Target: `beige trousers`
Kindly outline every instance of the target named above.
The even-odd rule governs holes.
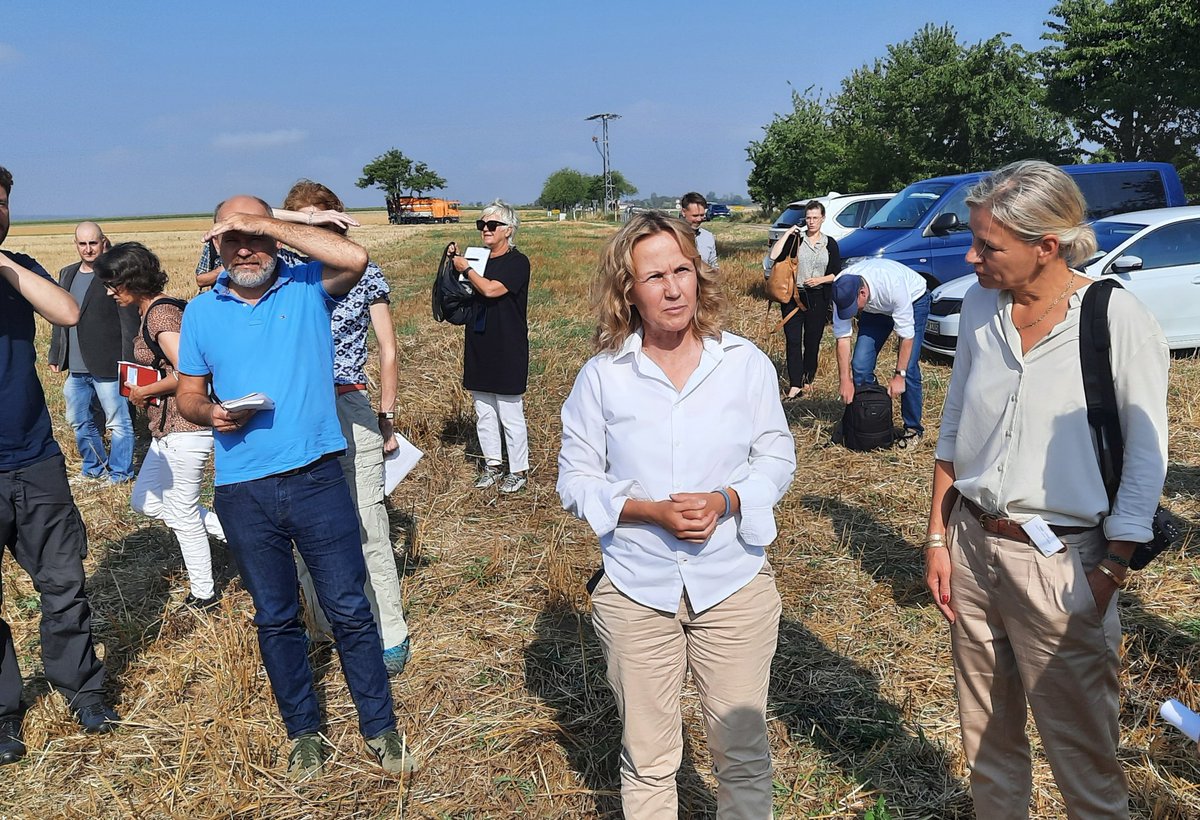
[[[398,646],[408,637],[408,629],[403,613],[399,580],[384,497],[383,440],[379,430],[377,416],[365,391],[355,391],[338,396],[336,405],[339,421],[348,446],[345,455],[339,459],[357,507],[368,579],[365,590],[385,650]],[[294,553],[303,596],[312,616],[314,632],[319,636],[332,641],[332,630],[326,615],[318,604],[311,576],[298,553]]]
[[[772,814],[772,770],[765,715],[771,661],[776,650],[781,604],[769,562],[747,585],[717,605],[697,614],[684,596],[676,613],[661,612],[635,602],[616,589],[605,575],[592,596],[594,624],[607,661],[607,675],[622,720],[621,793],[626,820],[677,818],[676,776],[683,752],[680,694],[686,671],[690,670],[699,693],[718,786],[718,817],[722,820],[768,820]]]
[[[1059,538],[1067,548],[1047,558],[1034,546],[986,532],[960,502],[951,515],[948,542],[952,561],[951,604],[957,616],[951,632],[962,733],[976,813],[980,820],[1028,818],[1031,789],[1031,754],[1025,730],[1028,703],[1070,819],[1129,818],[1126,779],[1117,757],[1119,701],[1118,674],[1121,630],[1115,594],[1102,618],[1085,576],[1103,557],[1108,546],[1100,528]]]

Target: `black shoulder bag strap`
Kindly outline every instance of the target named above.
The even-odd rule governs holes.
[[[153,337],[148,328],[148,322],[152,311],[159,305],[168,304],[178,307],[181,311],[185,309],[187,302],[173,297],[164,297],[152,302],[147,309],[141,327],[143,341],[155,356],[153,367],[165,376],[163,368],[164,362],[168,361],[164,351]],[[160,416],[159,431],[162,432],[165,428],[165,423],[167,415],[167,403],[172,396],[162,396],[162,412]]]
[[[1109,278],[1090,284],[1083,295],[1079,330],[1081,366],[1087,406],[1088,421],[1096,437],[1100,469],[1111,506],[1119,486],[1123,467],[1123,440],[1115,392],[1111,360],[1111,338],[1108,320],[1108,306],[1113,288],[1120,288],[1121,284]]]

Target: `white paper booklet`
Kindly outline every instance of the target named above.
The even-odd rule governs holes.
[[[384,466],[385,472],[385,494],[390,494],[395,488],[407,475],[423,456],[422,452],[404,437],[397,432],[393,437],[399,448],[385,456]]]
[[[262,410],[272,410],[275,406],[273,400],[264,394],[259,392],[254,392],[242,397],[221,402],[222,406],[228,411],[232,412],[245,409]]]
[[[468,247],[462,255],[470,262],[470,266],[480,277],[484,276],[490,252],[486,247]]]
[[[1194,742],[1200,742],[1200,716],[1177,700],[1172,698],[1163,703],[1160,709],[1160,715],[1169,723],[1174,726],[1186,735]]]

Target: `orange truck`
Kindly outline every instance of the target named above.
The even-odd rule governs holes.
[[[390,198],[387,202],[389,222],[393,224],[444,223],[459,223],[461,215],[459,201],[436,198],[407,196]]]

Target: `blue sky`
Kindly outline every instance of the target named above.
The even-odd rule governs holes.
[[[645,194],[745,193],[746,147],[776,113],[790,109],[790,86],[836,92],[843,76],[885,54],[888,44],[907,39],[925,22],[952,24],[961,41],[972,43],[1003,31],[1030,50],[1040,47],[1051,0],[995,2],[859,0],[857,4],[603,2],[456,3],[348,2],[340,5],[302,2],[82,3],[5,0],[0,19],[0,163],[14,172],[13,215],[105,216],[206,211],[230,193],[250,192],[277,203],[297,177],[308,176],[328,184],[351,206],[383,205],[381,192],[354,187],[363,165],[392,146],[429,165],[449,181],[443,195],[470,201],[500,197],[521,203],[535,200],[547,175],[564,166],[599,174],[601,160],[590,138],[601,132],[584,117],[604,111],[623,115],[609,126],[612,163]]]

